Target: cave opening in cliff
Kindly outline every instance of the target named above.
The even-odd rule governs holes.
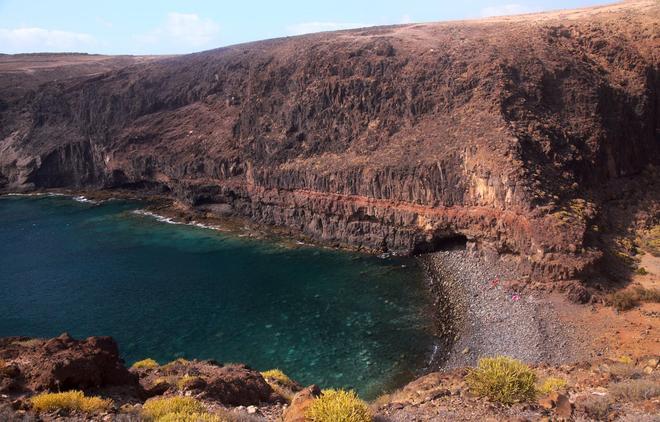
[[[458,233],[453,233],[449,234],[445,233],[439,233],[433,235],[430,239],[420,242],[415,245],[413,253],[416,254],[420,254],[446,250],[457,250],[466,249],[468,240],[465,235]]]

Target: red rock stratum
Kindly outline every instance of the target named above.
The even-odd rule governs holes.
[[[32,55],[0,56],[0,188],[10,191],[50,188],[130,188],[168,194],[195,207],[247,217],[259,223],[289,227],[319,241],[383,250],[418,252],[437,249],[448,239],[466,239],[478,248],[515,258],[522,273],[556,279],[577,277],[589,270],[602,254],[589,240],[592,223],[607,205],[604,193],[613,182],[637,183],[643,170],[660,163],[659,121],[660,5],[655,1],[636,1],[589,9],[463,22],[416,24],[352,30],[262,41],[177,57],[115,57],[72,55]]]

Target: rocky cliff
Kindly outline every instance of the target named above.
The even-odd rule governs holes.
[[[588,242],[591,223],[605,205],[603,192],[612,181],[634,181],[647,167],[660,164],[659,121],[660,6],[654,1],[638,1],[591,9],[464,22],[416,24],[343,31],[263,41],[177,57],[85,59],[85,65],[71,65],[80,57],[54,54],[45,74],[42,56],[0,56],[0,174],[0,187],[7,191],[49,188],[128,188],[168,194],[193,206],[226,210],[264,224],[289,227],[319,241],[382,250],[421,252],[441,248],[445,242],[467,242],[479,249],[515,258],[522,273],[556,279],[580,277],[598,258],[601,252]]]

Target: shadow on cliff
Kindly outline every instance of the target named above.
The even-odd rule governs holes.
[[[585,274],[585,285],[601,293],[625,288],[631,283],[638,265],[640,252],[639,230],[651,227],[660,223],[660,217],[657,211],[657,205],[660,201],[660,173],[657,168],[651,166],[637,176],[617,179],[608,184],[602,191],[602,198],[596,205],[602,211],[589,227],[585,239],[585,246],[602,250],[602,256],[595,263],[591,271]],[[640,186],[646,187],[643,191]]]
[[[417,255],[447,250],[462,250],[466,249],[468,240],[465,235],[458,233],[452,233],[448,234],[444,232],[442,233],[436,233],[426,239],[415,244],[412,251],[412,255]]]

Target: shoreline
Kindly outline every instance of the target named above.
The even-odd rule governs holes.
[[[333,247],[312,242],[301,242],[298,238],[289,236],[278,228],[258,227],[255,223],[243,218],[233,217],[223,217],[209,218],[202,215],[195,209],[177,206],[181,205],[170,198],[110,191],[93,192],[83,191],[57,190],[28,193],[3,193],[0,197],[51,198],[59,198],[73,204],[77,202],[89,209],[116,201],[135,201],[136,206],[127,213],[142,217],[150,223],[179,225],[211,230],[219,235],[244,239],[248,242],[268,242],[279,248],[288,250],[303,249],[321,250],[326,249],[340,253],[355,254],[382,260],[387,265],[391,265],[398,256],[391,253],[384,256],[362,250]],[[423,345],[428,346],[428,352],[420,355],[420,359],[408,368],[406,373],[397,375],[383,383],[381,391],[391,391],[401,388],[418,377],[426,374],[433,369],[428,363],[433,357],[433,344],[442,337],[434,329],[425,329],[434,318],[429,314],[436,309],[427,305],[431,300],[425,285],[419,285],[420,295],[425,296],[424,304],[410,308],[424,316],[424,323],[420,325],[431,336],[431,341]],[[423,273],[421,268],[415,268],[414,272],[408,272],[418,283],[423,283]],[[416,265],[415,257],[405,257],[407,266]],[[413,350],[412,346],[406,350]]]
[[[566,348],[572,341],[566,334],[568,326],[560,322],[545,294],[537,290],[524,289],[525,284],[503,260],[486,258],[466,249],[452,249],[410,257],[421,267],[430,303],[429,308],[433,325],[434,346],[424,367],[419,368],[419,377],[435,371],[474,365],[479,357],[502,354],[517,358],[531,364],[548,363],[564,363],[581,359],[579,351],[568,352]],[[384,257],[376,251],[340,245],[329,245],[313,241],[292,229],[260,226],[246,218],[232,215],[214,216],[180,202],[168,196],[121,190],[94,191],[93,190],[47,190],[25,193],[2,192],[2,196],[70,196],[72,200],[85,203],[98,204],[113,199],[146,201],[145,207],[133,212],[170,224],[190,225],[250,239],[276,240],[278,244],[290,247],[304,246],[357,252]],[[386,256],[396,256],[396,253],[390,253]]]
[[[535,420],[557,414],[567,420],[574,416],[579,420],[593,420],[592,399],[608,404],[605,413],[630,416],[634,420],[645,420],[657,410],[657,400],[642,401],[638,398],[621,398],[616,391],[632,382],[656,385],[660,368],[653,345],[657,324],[648,319],[658,315],[658,305],[650,304],[638,311],[621,314],[601,303],[588,305],[571,303],[567,297],[517,274],[514,266],[505,259],[476,250],[470,242],[465,246],[411,257],[419,267],[429,300],[420,312],[429,312],[436,348],[429,351],[429,359],[404,381],[369,403],[379,421],[398,422],[413,420],[483,420],[494,417],[499,420]],[[475,396],[467,386],[465,377],[480,358],[502,355],[528,363],[540,381],[551,378],[563,380],[568,384],[561,388],[562,406],[543,395],[528,403],[500,406]],[[146,196],[67,191],[63,192],[42,192],[36,195],[64,196],[68,199],[93,205],[114,199],[139,199],[150,202],[140,212],[169,224],[197,225],[199,210],[178,207],[173,199]],[[237,233],[255,233],[254,239],[276,239],[281,244],[301,245],[294,237],[235,217],[233,237]],[[31,409],[25,396],[5,396],[0,398],[0,415],[30,414]],[[105,389],[103,394],[113,397],[123,405],[112,410],[108,415],[139,411],[145,399]],[[273,405],[259,402],[248,407],[263,420],[281,420],[290,406],[279,403]],[[206,397],[207,390],[201,387],[194,392],[211,411],[245,414],[247,407],[222,404]],[[190,394],[193,390],[176,388],[171,381],[167,391],[156,393],[164,396]],[[647,255],[644,265],[656,274],[660,261]],[[140,381],[145,388],[153,388],[154,376],[147,374]],[[204,365],[210,361],[193,360],[181,365]],[[638,275],[655,284],[653,275]],[[319,243],[310,242],[308,247],[323,248]],[[201,225],[202,229],[221,230],[216,227]],[[218,221],[231,221],[219,216]]]
[[[424,270],[434,302],[439,304],[445,301],[453,314],[450,319],[455,325],[447,330],[452,336],[448,351],[435,369],[440,371],[475,365],[480,357],[504,355],[518,359],[530,364],[545,364],[558,365],[577,362],[586,359],[585,352],[578,345],[577,334],[571,325],[561,321],[551,299],[547,294],[535,289],[524,289],[525,285],[505,263],[499,260],[490,262],[485,258],[465,249],[453,249],[417,257]]]

